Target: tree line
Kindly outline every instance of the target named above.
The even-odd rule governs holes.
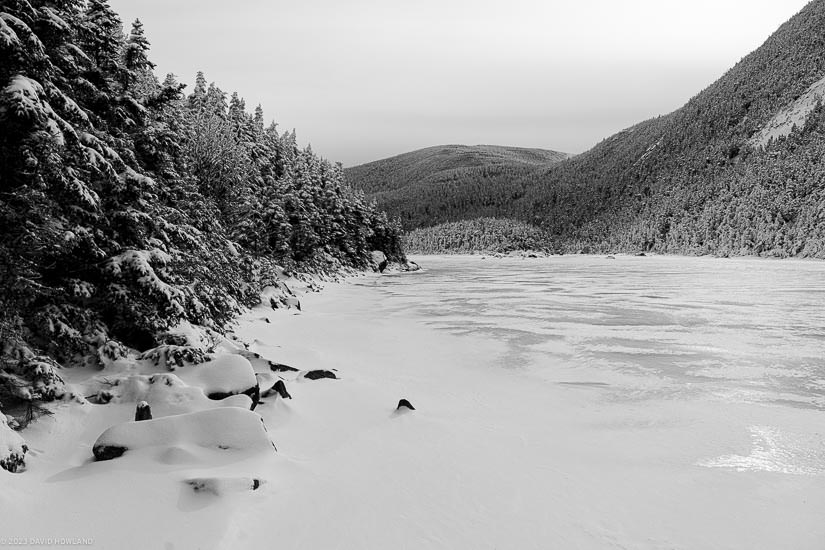
[[[5,0],[0,7],[0,284],[1,391],[29,402],[56,398],[60,364],[123,357],[129,348],[145,349],[162,342],[164,330],[184,320],[222,330],[243,307],[258,303],[261,289],[274,281],[276,268],[311,271],[367,266],[372,250],[383,250],[390,259],[403,260],[398,224],[343,181],[342,165],[330,163],[297,143],[295,132],[280,132],[274,123],[267,124],[260,105],[250,113],[238,94],[229,95],[199,73],[191,94],[171,74],[161,81],[154,76],[147,37],[139,20],[125,34],[120,19],[105,0]]]

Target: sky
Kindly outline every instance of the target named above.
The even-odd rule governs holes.
[[[226,92],[238,91],[250,111],[260,102],[267,120],[274,120],[282,130],[296,129],[299,140],[323,156],[350,166],[428,146],[451,143],[505,145],[542,148],[578,154],[618,131],[643,120],[671,112],[712,83],[805,5],[808,0],[497,0],[121,0],[109,0],[127,26],[137,17],[143,22],[160,78],[171,71],[191,88],[198,69]]]

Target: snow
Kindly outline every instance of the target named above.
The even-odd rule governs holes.
[[[202,388],[207,395],[216,394],[232,394],[241,393],[255,387],[258,383],[252,366],[248,360],[239,355],[225,354],[218,356],[210,362],[186,367],[177,370],[176,372],[185,382]]]
[[[818,103],[825,97],[825,77],[812,85],[797,99],[781,109],[761,130],[750,139],[750,144],[757,148],[764,148],[773,140],[790,135],[795,127],[801,128]]]
[[[250,409],[253,402],[247,395],[233,395],[221,400],[213,400],[208,398],[203,388],[188,384],[172,373],[158,373],[149,375],[134,374],[121,377],[101,377],[97,379],[104,383],[95,386],[98,392],[108,392],[110,403],[130,404],[129,410],[134,410],[136,404],[143,400],[150,405],[154,418],[229,406]]]
[[[10,50],[13,48],[20,46],[20,41],[16,34],[8,25],[2,17],[0,17],[0,44],[6,49]]]
[[[825,320],[824,264],[819,262],[615,257],[566,257],[534,258],[416,257],[423,269],[416,273],[366,276],[300,296],[304,311],[260,307],[241,318],[235,335],[266,359],[287,363],[301,370],[338,369],[340,381],[295,383],[300,372],[281,373],[294,399],[267,398],[254,412],[229,406],[188,413],[204,401],[172,403],[202,382],[182,379],[204,364],[158,374],[148,362],[118,360],[102,371],[67,370],[68,383],[77,387],[94,379],[133,376],[134,391],[119,393],[109,405],[64,403],[23,432],[32,450],[25,474],[1,473],[0,510],[6,536],[91,536],[100,548],[418,548],[572,548],[821,550],[824,537],[825,481],[822,426],[822,330]],[[115,460],[92,462],[92,445],[102,436],[105,443],[129,444],[134,448]],[[154,397],[153,420],[133,422],[136,400]],[[151,375],[172,388],[145,390]],[[417,409],[400,413],[394,409],[403,397]],[[218,348],[231,354],[235,341],[226,340]]]
[[[274,447],[268,435],[262,418],[254,412],[234,407],[227,407],[141,421],[132,421],[113,426],[100,435],[94,444],[94,448],[109,447],[121,447],[131,451],[155,447],[178,448],[190,445],[224,451],[274,452]]]
[[[165,265],[171,261],[171,256],[162,250],[156,248],[149,250],[138,250],[130,249],[109,259],[107,269],[116,277],[120,277],[126,272],[135,274],[139,284],[147,290],[163,296],[169,301],[170,305],[182,312],[183,308],[181,304],[182,296],[180,291],[162,280],[157,274],[152,264]]]
[[[5,416],[0,411],[0,469],[13,470],[17,469],[18,465],[24,458],[27,451],[24,439],[16,432],[9,427]]]

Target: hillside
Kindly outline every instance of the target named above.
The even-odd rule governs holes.
[[[567,161],[485,180],[486,186],[467,195],[448,188],[437,193],[425,186],[420,194],[376,193],[371,194],[393,214],[400,214],[407,228],[483,215],[507,215],[544,227],[558,244],[568,250],[621,251],[652,251],[667,253],[825,257],[825,189],[821,159],[825,153],[825,116],[817,101],[820,81],[825,74],[825,0],[816,0],[778,29],[765,43],[676,112],[641,123],[606,139],[589,151]]]
[[[524,175],[566,159],[569,155],[550,150],[482,145],[473,146],[455,145],[444,145],[423,149],[345,169],[345,177],[352,186],[365,192],[393,216],[399,216],[406,227],[414,227],[457,219],[496,215],[505,203],[520,196],[524,189],[510,185]]]

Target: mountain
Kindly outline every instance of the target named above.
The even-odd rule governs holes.
[[[610,137],[585,153],[551,166],[534,168],[493,181],[481,193],[485,202],[496,205],[495,215],[506,215],[541,226],[551,235],[555,247],[563,250],[622,251],[653,251],[662,253],[825,257],[825,150],[825,117],[820,100],[825,74],[825,0],[814,0],[779,29],[767,41],[676,112],[643,122]],[[369,195],[401,217],[408,229],[474,216],[478,197],[465,202],[471,206],[471,216],[463,216],[449,193],[399,197],[374,191]]]
[[[520,195],[524,190],[510,185],[524,175],[567,159],[570,155],[550,150],[484,145],[471,146],[457,145],[442,145],[423,149],[345,169],[345,177],[352,186],[365,192],[392,215],[399,216],[406,227],[414,227],[458,219],[482,216],[493,216],[500,212],[502,206]]]

